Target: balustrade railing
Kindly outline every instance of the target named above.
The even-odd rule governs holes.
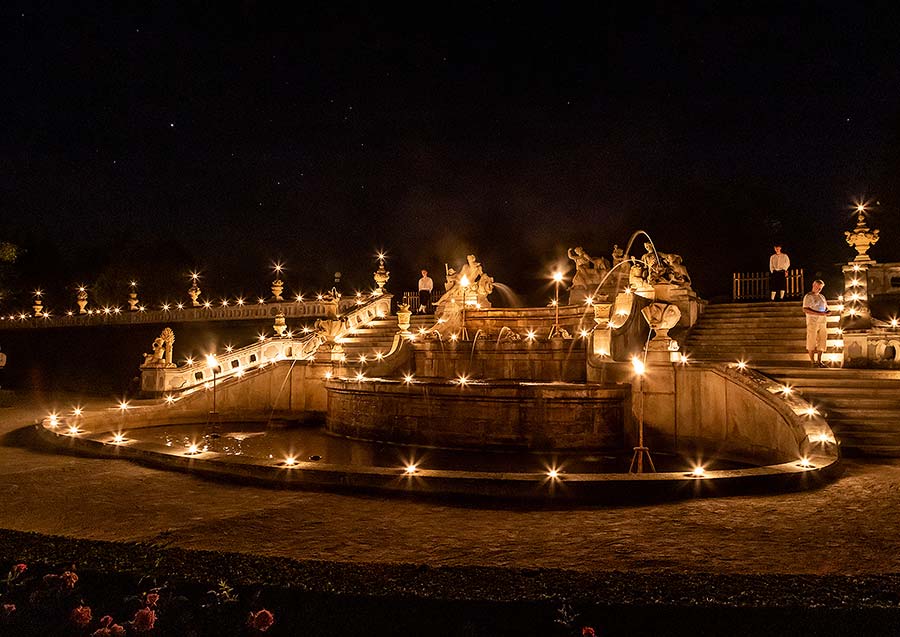
[[[770,272],[765,272],[733,273],[733,300],[765,299],[770,297]],[[787,270],[786,277],[786,297],[799,297],[805,293],[804,274],[802,269]]]
[[[69,315],[50,312],[48,317],[22,313],[0,314],[0,329],[42,328],[99,325],[116,325],[237,320],[270,319],[280,312],[287,318],[319,318],[328,316],[328,304],[319,300],[299,301],[269,302],[262,304],[236,306],[188,307],[178,308],[174,305],[166,310],[159,309],[138,311],[132,311],[109,307],[91,308],[90,313]],[[338,304],[338,313],[345,313],[358,306],[359,301],[352,297],[342,297]]]

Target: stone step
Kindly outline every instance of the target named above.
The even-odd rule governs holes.
[[[842,382],[849,379],[876,380],[884,379],[900,381],[900,370],[872,369],[837,368],[830,370],[822,370],[810,369],[800,370],[788,367],[770,366],[766,367],[757,367],[758,370],[771,376],[788,375],[798,378],[812,378],[816,379],[833,378]]]

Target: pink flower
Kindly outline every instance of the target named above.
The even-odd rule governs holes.
[[[0,606],[0,618],[4,618],[8,617],[13,614],[16,610],[15,604],[9,603],[5,603]]]
[[[582,628],[582,637],[596,637],[596,632],[594,628],[587,626],[586,626]]]
[[[9,575],[9,579],[11,580],[16,578],[23,574],[27,569],[27,565],[23,563],[20,563],[13,566],[10,571]]]
[[[148,593],[145,598],[145,603],[147,607],[155,607],[160,597],[158,593]]]
[[[136,612],[131,622],[133,628],[139,632],[147,632],[153,629],[156,619],[156,612],[149,608],[143,608]]]
[[[78,575],[71,571],[64,571],[60,577],[61,583],[64,588],[74,589],[75,585],[78,581]]]
[[[70,615],[70,621],[79,628],[84,628],[89,624],[92,618],[92,613],[90,607],[81,605],[79,605],[73,609]]]
[[[255,612],[251,612],[247,621],[247,625],[251,628],[260,632],[266,632],[275,622],[273,613],[265,609]]]
[[[101,628],[98,629],[91,634],[91,637],[125,637],[126,631],[124,627],[118,624],[115,624],[113,618],[107,615],[100,619]]]

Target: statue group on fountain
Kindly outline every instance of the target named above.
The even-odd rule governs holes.
[[[478,262],[475,255],[469,254],[466,263],[457,271],[452,267],[447,269],[445,292],[436,303],[439,307],[449,302],[454,301],[461,303],[465,302],[478,307],[491,307],[486,297],[493,292],[494,284],[494,279],[485,273],[480,262]]]
[[[659,284],[670,284],[685,287],[689,287],[691,283],[690,277],[680,255],[676,254],[657,252],[649,241],[644,243],[645,254],[633,263],[630,275],[630,281],[636,288],[648,287]]]

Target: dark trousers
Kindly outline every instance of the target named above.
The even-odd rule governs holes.
[[[431,309],[431,291],[427,290],[419,290],[419,308],[416,308],[416,312],[421,311],[424,307],[424,312],[430,314],[432,310]]]

